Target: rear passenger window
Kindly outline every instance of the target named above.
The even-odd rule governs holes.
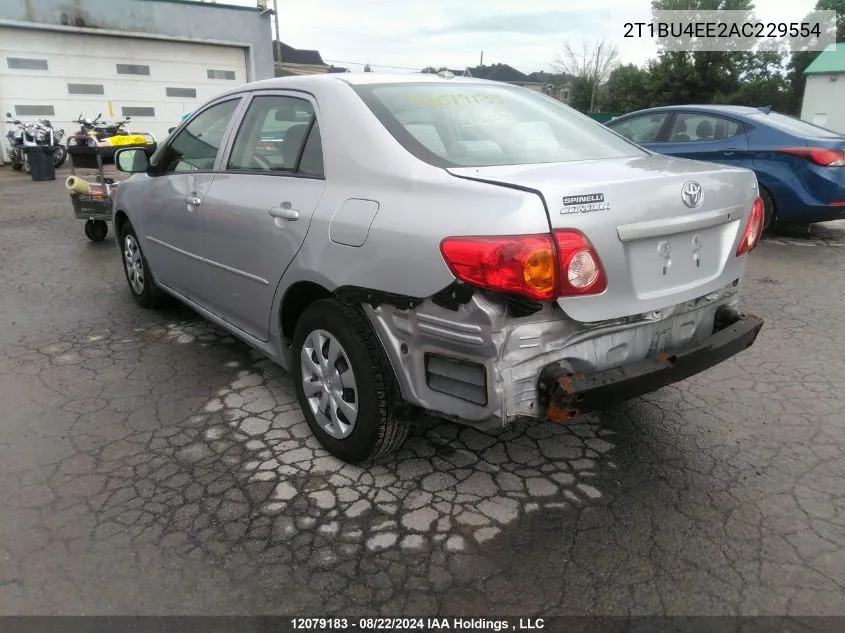
[[[292,173],[299,172],[311,175],[322,175],[322,150],[313,107],[308,100],[283,96],[257,96],[251,103],[235,139],[228,165],[229,170],[272,173],[287,172]],[[316,132],[312,134],[312,125]]]
[[[676,118],[668,142],[690,142],[722,140],[735,136],[742,130],[739,123],[719,116],[690,113],[679,113]]]

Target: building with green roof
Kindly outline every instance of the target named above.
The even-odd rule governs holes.
[[[840,42],[822,51],[804,72],[806,79],[801,115],[802,119],[838,132],[845,134],[845,42]]]

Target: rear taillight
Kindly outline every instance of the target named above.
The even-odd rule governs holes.
[[[607,278],[597,253],[590,242],[581,232],[572,229],[555,231],[554,234],[561,271],[559,289],[559,296],[576,296],[602,293],[607,287]]]
[[[557,286],[555,247],[551,235],[511,236],[456,237],[444,239],[441,245],[441,252],[452,273],[462,281],[486,289],[525,296],[537,300],[549,300],[555,298]]]
[[[777,152],[796,156],[810,161],[818,165],[832,167],[845,166],[845,151],[814,147],[788,147],[777,150]]]
[[[757,197],[753,203],[750,216],[735,256],[740,256],[749,252],[757,245],[763,232],[764,216],[764,204],[761,198]]]
[[[577,296],[603,292],[607,285],[606,277],[597,253],[583,234],[573,230],[562,230],[549,234],[518,236],[494,236],[450,237],[441,242],[441,252],[452,273],[462,281],[485,289],[524,296],[536,300],[552,300],[559,296]]]

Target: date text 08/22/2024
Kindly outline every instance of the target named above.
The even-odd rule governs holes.
[[[545,629],[545,621],[541,618],[496,619],[472,618],[438,618],[434,617],[418,618],[336,618],[294,618],[290,620],[292,630],[331,631],[351,630],[366,631],[430,631],[453,630],[471,633],[478,631],[509,631],[513,630],[536,631]]]

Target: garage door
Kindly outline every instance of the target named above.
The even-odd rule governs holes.
[[[159,40],[8,28],[0,27],[0,113],[10,112],[20,119],[49,118],[69,133],[79,127],[72,123],[82,111],[93,117],[100,113],[109,121],[131,115],[130,130],[153,133],[158,139],[165,136],[168,128],[177,124],[182,115],[216,94],[247,81],[245,48]]]

